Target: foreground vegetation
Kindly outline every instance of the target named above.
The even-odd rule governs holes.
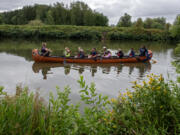
[[[178,75],[180,74],[180,60],[178,59],[172,62],[173,66],[177,67],[176,68],[176,71]],[[175,55],[178,57],[180,56],[180,44],[178,44],[176,48],[174,50]],[[179,81],[180,83],[180,76],[177,77],[177,78],[178,83]]]
[[[57,87],[57,99],[50,93],[49,105],[45,105],[42,99],[36,94],[28,93],[28,89],[26,88],[17,87],[16,94],[15,96],[9,96],[4,92],[2,86],[0,89],[1,100],[0,101],[0,134],[19,134],[17,135],[26,134],[72,134],[115,134],[113,135],[126,134],[170,134],[172,135],[180,133],[180,88],[175,84],[171,82],[165,82],[162,76],[157,76],[153,74],[147,77],[150,79],[146,82],[144,81],[141,83],[134,82],[133,92],[129,91],[123,94],[120,94],[118,98],[109,100],[109,98],[97,93],[93,83],[89,86],[87,86],[82,76],[79,81],[78,81],[82,89],[80,92],[81,99],[86,105],[83,112],[79,111],[80,104],[74,105],[69,103],[70,99],[69,98],[70,90],[67,86],[62,92]]]
[[[180,44],[178,44],[174,51],[176,55],[179,55],[180,53]]]

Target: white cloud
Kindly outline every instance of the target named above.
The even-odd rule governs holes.
[[[173,22],[176,16],[176,15],[180,13],[180,7],[179,0],[105,0],[79,0],[88,4],[92,9],[100,12],[107,16],[108,16],[109,20],[110,20],[110,24],[116,24],[119,19],[125,12],[131,15],[133,20],[137,19],[139,17],[145,18],[148,17],[162,17],[162,16],[167,18],[167,21]],[[22,7],[26,5],[31,5],[36,3],[43,4],[52,4],[58,2],[63,2],[67,4],[78,0],[13,0],[13,3],[12,0],[0,0],[0,11],[3,11],[15,9]]]

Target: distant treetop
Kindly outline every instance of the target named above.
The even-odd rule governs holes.
[[[65,5],[62,3],[57,3],[51,6],[52,5],[40,5],[36,4],[33,6],[26,6],[21,9],[5,12],[0,14],[0,24],[1,24],[22,25],[27,24],[35,20],[39,20],[40,21],[44,24],[53,25],[69,25],[88,26],[107,26],[109,21],[108,18],[101,13],[94,11],[86,4],[78,1],[79,2],[74,2],[70,4],[70,6]]]

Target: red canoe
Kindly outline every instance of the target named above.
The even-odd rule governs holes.
[[[32,49],[32,57],[35,62],[50,62],[61,63],[65,62],[70,63],[133,63],[142,62],[146,62],[150,61],[150,60],[152,57],[152,51],[150,50],[148,51],[149,55],[148,59],[146,56],[142,56],[130,57],[119,58],[115,56],[114,56],[111,58],[107,58],[97,57],[96,59],[92,58],[82,58],[84,59],[71,57],[68,58],[55,56],[51,56],[47,57],[43,56],[40,55],[38,49],[34,49],[33,51]]]

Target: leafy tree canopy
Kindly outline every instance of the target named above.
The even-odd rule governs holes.
[[[88,26],[107,26],[108,24],[108,18],[101,13],[91,10],[91,9],[88,5],[83,2],[81,2],[77,1],[70,4],[70,6],[65,5],[62,3],[55,3],[55,4],[51,6],[45,5],[39,5],[37,4],[33,6],[26,6],[21,9],[2,13],[2,18],[0,15],[0,25],[3,21],[5,24],[20,25],[27,24],[33,20],[38,20],[45,24],[54,25],[69,25]],[[34,23],[37,24],[39,23]]]

